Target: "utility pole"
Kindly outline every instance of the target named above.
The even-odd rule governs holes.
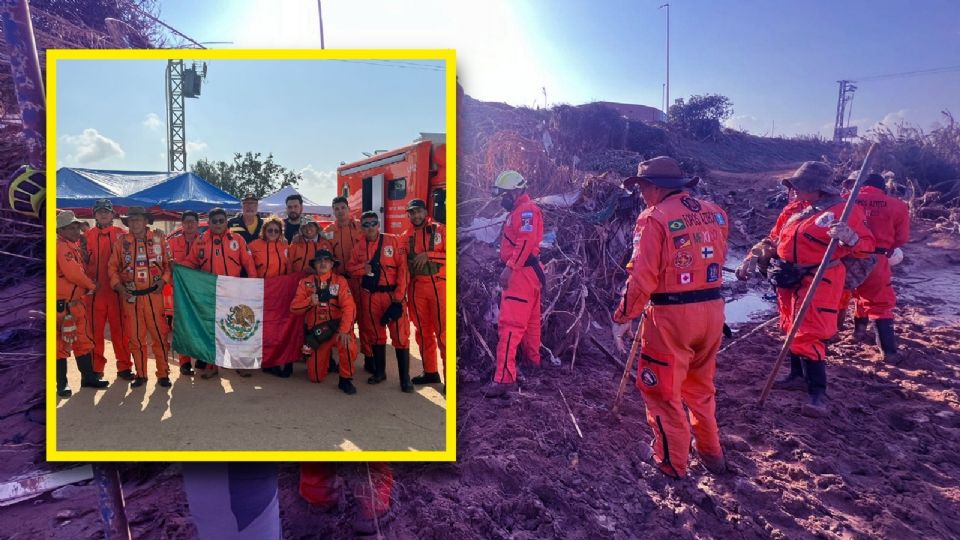
[[[202,71],[198,72],[196,63],[191,67],[185,68],[183,59],[172,59],[168,61],[165,75],[166,81],[167,117],[168,172],[182,172],[187,170],[187,163],[185,127],[185,98],[199,98],[201,91],[201,84],[206,76],[206,64],[202,64]]]
[[[660,9],[666,8],[667,19],[666,21],[667,25],[666,40],[666,82],[665,86],[666,104],[664,113],[669,121],[670,86],[670,6],[668,2],[660,6]]]
[[[324,37],[324,31],[322,15],[322,0],[317,0],[318,8],[319,23],[320,35],[320,48],[323,49],[325,48]]]
[[[849,118],[848,114],[851,109],[848,109],[848,105],[852,102],[854,94],[857,88],[851,80],[840,80],[837,106],[833,142],[840,143],[846,137],[850,136]]]

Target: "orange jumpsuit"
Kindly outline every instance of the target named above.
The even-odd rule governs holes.
[[[322,249],[330,249],[328,242],[324,239],[322,235],[318,235],[317,240],[308,240],[298,233],[288,247],[288,273],[306,272],[310,272],[309,263],[314,257],[317,250]]]
[[[403,302],[406,297],[406,291],[409,278],[405,251],[399,238],[394,235],[380,233],[383,240],[380,256],[381,273],[377,286],[380,290],[374,292],[361,288],[360,301],[362,316],[359,320],[360,339],[371,346],[378,345],[385,345],[387,341],[387,328],[389,328],[391,343],[395,349],[409,349],[409,319],[404,309],[401,317],[385,326],[380,323],[381,318],[393,301]],[[347,268],[351,275],[360,278],[364,275],[364,267],[375,257],[379,241],[368,242],[364,237],[355,246]]]
[[[507,286],[503,291],[500,306],[495,378],[495,383],[512,384],[516,382],[517,374],[516,358],[519,347],[526,359],[535,365],[540,366],[541,322],[541,284],[536,269],[543,269],[539,261],[540,244],[543,239],[543,218],[540,210],[527,194],[517,197],[514,208],[504,223],[500,248],[500,260],[512,271]]]
[[[353,378],[353,360],[358,355],[352,333],[356,317],[356,306],[346,279],[342,276],[330,272],[325,274],[308,276],[300,280],[291,307],[291,313],[306,314],[305,321],[307,329],[326,322],[339,319],[338,332],[350,334],[350,344],[345,348],[336,335],[320,345],[318,349],[313,350],[307,361],[308,377],[311,382],[322,382],[327,375],[332,349],[337,347],[339,363],[339,373],[342,378]],[[315,305],[311,302],[314,294],[319,296],[320,303]]]
[[[827,234],[828,227],[842,214],[844,202],[841,198],[818,203],[816,212],[808,203],[788,205],[783,211],[769,236],[777,243],[777,254],[780,259],[806,267],[808,271],[797,288],[777,288],[778,304],[781,328],[785,333],[789,332],[795,315],[799,310],[813,277],[831,239]],[[790,347],[790,353],[815,361],[825,360],[826,351],[824,341],[837,333],[838,308],[844,285],[845,269],[839,260],[850,255],[866,255],[874,251],[874,239],[866,223],[865,214],[855,205],[846,224],[861,237],[853,248],[840,245],[834,252],[831,264],[826,270],[813,298],[813,302],[806,314]]]
[[[249,245],[256,269],[256,273],[250,277],[267,278],[287,274],[288,266],[288,250],[286,242],[281,240],[272,241],[272,242],[262,239],[256,239]]]
[[[240,235],[228,231],[216,236],[211,230],[207,230],[191,247],[190,252],[183,264],[188,267],[217,275],[241,277],[241,271],[246,271],[247,275],[252,276],[256,275],[256,268],[251,254],[244,240]]]
[[[192,245],[200,235],[198,234],[193,239],[188,241],[183,233],[170,237],[167,241],[170,260],[181,264],[186,260]],[[173,318],[174,310],[172,283],[169,283],[164,286],[164,298],[165,314],[169,317]],[[179,366],[187,365],[191,363],[191,357],[180,354],[178,356]]]
[[[72,351],[78,357],[91,353],[95,347],[87,331],[86,309],[84,297],[89,290],[93,290],[96,286],[84,270],[81,251],[77,244],[58,237],[56,241],[57,255],[57,281],[56,285],[57,313],[57,359],[67,359]],[[68,343],[63,341],[62,336],[63,319],[69,313],[72,317],[77,328],[74,341]]]
[[[369,462],[369,479],[365,467],[360,464],[359,478],[354,483],[354,495],[360,505],[360,516],[368,520],[383,516],[390,509],[392,488],[394,483],[392,469],[388,463],[376,462]],[[303,463],[301,467],[299,489],[300,495],[311,504],[329,508],[336,507],[339,499],[340,483],[337,479],[339,470],[349,467],[349,464],[327,463]],[[369,493],[371,484],[373,488],[373,497]]]
[[[114,247],[109,264],[110,287],[133,285],[135,302],[123,301],[125,323],[130,330],[128,337],[130,348],[133,354],[137,377],[147,379],[148,335],[156,364],[156,377],[161,378],[168,377],[167,338],[170,330],[163,313],[164,307],[162,293],[163,284],[171,282],[169,253],[163,235],[147,229],[144,240],[137,240],[131,232],[120,237]]]
[[[112,225],[102,228],[98,224],[85,232],[89,261],[86,266],[87,275],[99,285],[94,295],[87,297],[87,311],[90,315],[91,323],[88,329],[94,347],[93,354],[93,370],[98,373],[103,373],[106,363],[104,353],[106,325],[110,326],[111,340],[117,363],[117,371],[130,370],[133,366],[128,345],[127,329],[123,326],[123,313],[120,296],[109,287],[108,265],[112,249],[118,238],[127,232],[122,228]]]
[[[720,295],[729,227],[726,213],[717,205],[677,190],[643,211],[638,217],[634,233],[632,259],[628,266],[628,277],[623,297],[612,317],[616,323],[625,323],[646,313],[641,332],[641,346],[636,385],[641,392],[646,406],[646,419],[654,434],[654,455],[659,468],[668,475],[683,477],[686,473],[692,428],[699,454],[717,458],[722,456],[717,423],[714,378],[716,367],[716,355],[721,343],[724,320],[724,302]],[[685,403],[690,412],[690,422],[684,410]]]
[[[881,189],[871,186],[866,186],[861,189],[856,202],[865,212],[868,225],[875,239],[875,251],[878,255],[877,264],[867,278],[852,294],[856,299],[856,317],[873,320],[886,319],[893,319],[893,311],[896,305],[896,294],[892,285],[892,272],[888,258],[896,248],[903,246],[909,240],[910,228],[909,206],[901,200],[888,195]]]
[[[407,250],[411,280],[408,295],[408,304],[410,316],[417,330],[415,336],[422,355],[424,373],[438,373],[437,349],[445,364],[445,268],[446,264],[445,251],[446,234],[444,225],[435,223],[428,218],[420,228],[410,227],[403,232],[401,239]],[[426,252],[430,261],[438,265],[434,270],[428,269],[422,274],[417,274],[412,265],[412,260],[415,255]]]
[[[351,260],[354,247],[362,237],[362,231],[359,221],[351,219],[346,226],[340,226],[335,222],[328,225],[324,228],[321,235],[328,243],[336,261],[340,262],[333,270],[347,278],[354,299],[360,299],[360,278],[351,276],[347,270],[347,265]],[[362,354],[369,358],[373,356],[371,344],[361,342],[360,346]],[[363,317],[363,311],[362,306],[358,306],[358,318]]]

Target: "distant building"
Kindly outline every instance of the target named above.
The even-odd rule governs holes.
[[[613,109],[629,120],[648,122],[666,122],[666,116],[664,112],[656,108],[637,104],[630,104],[600,101],[596,103]]]

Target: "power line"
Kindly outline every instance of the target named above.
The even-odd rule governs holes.
[[[956,71],[960,71],[960,65],[955,65],[953,66],[949,66],[904,72],[898,73],[886,74],[857,78],[852,80],[852,82],[859,82],[901,78],[916,76],[946,73]]]
[[[417,69],[438,72],[445,72],[446,68],[445,67],[408,63],[396,61],[386,61],[390,63],[372,61],[354,60],[337,60],[335,61],[372,65],[384,67],[390,67],[404,69]]]

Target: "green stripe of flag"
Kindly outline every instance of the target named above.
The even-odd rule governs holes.
[[[174,304],[175,308],[173,349],[177,352],[214,365],[216,358],[215,337],[216,288],[217,276],[178,265],[173,266],[173,276]]]

